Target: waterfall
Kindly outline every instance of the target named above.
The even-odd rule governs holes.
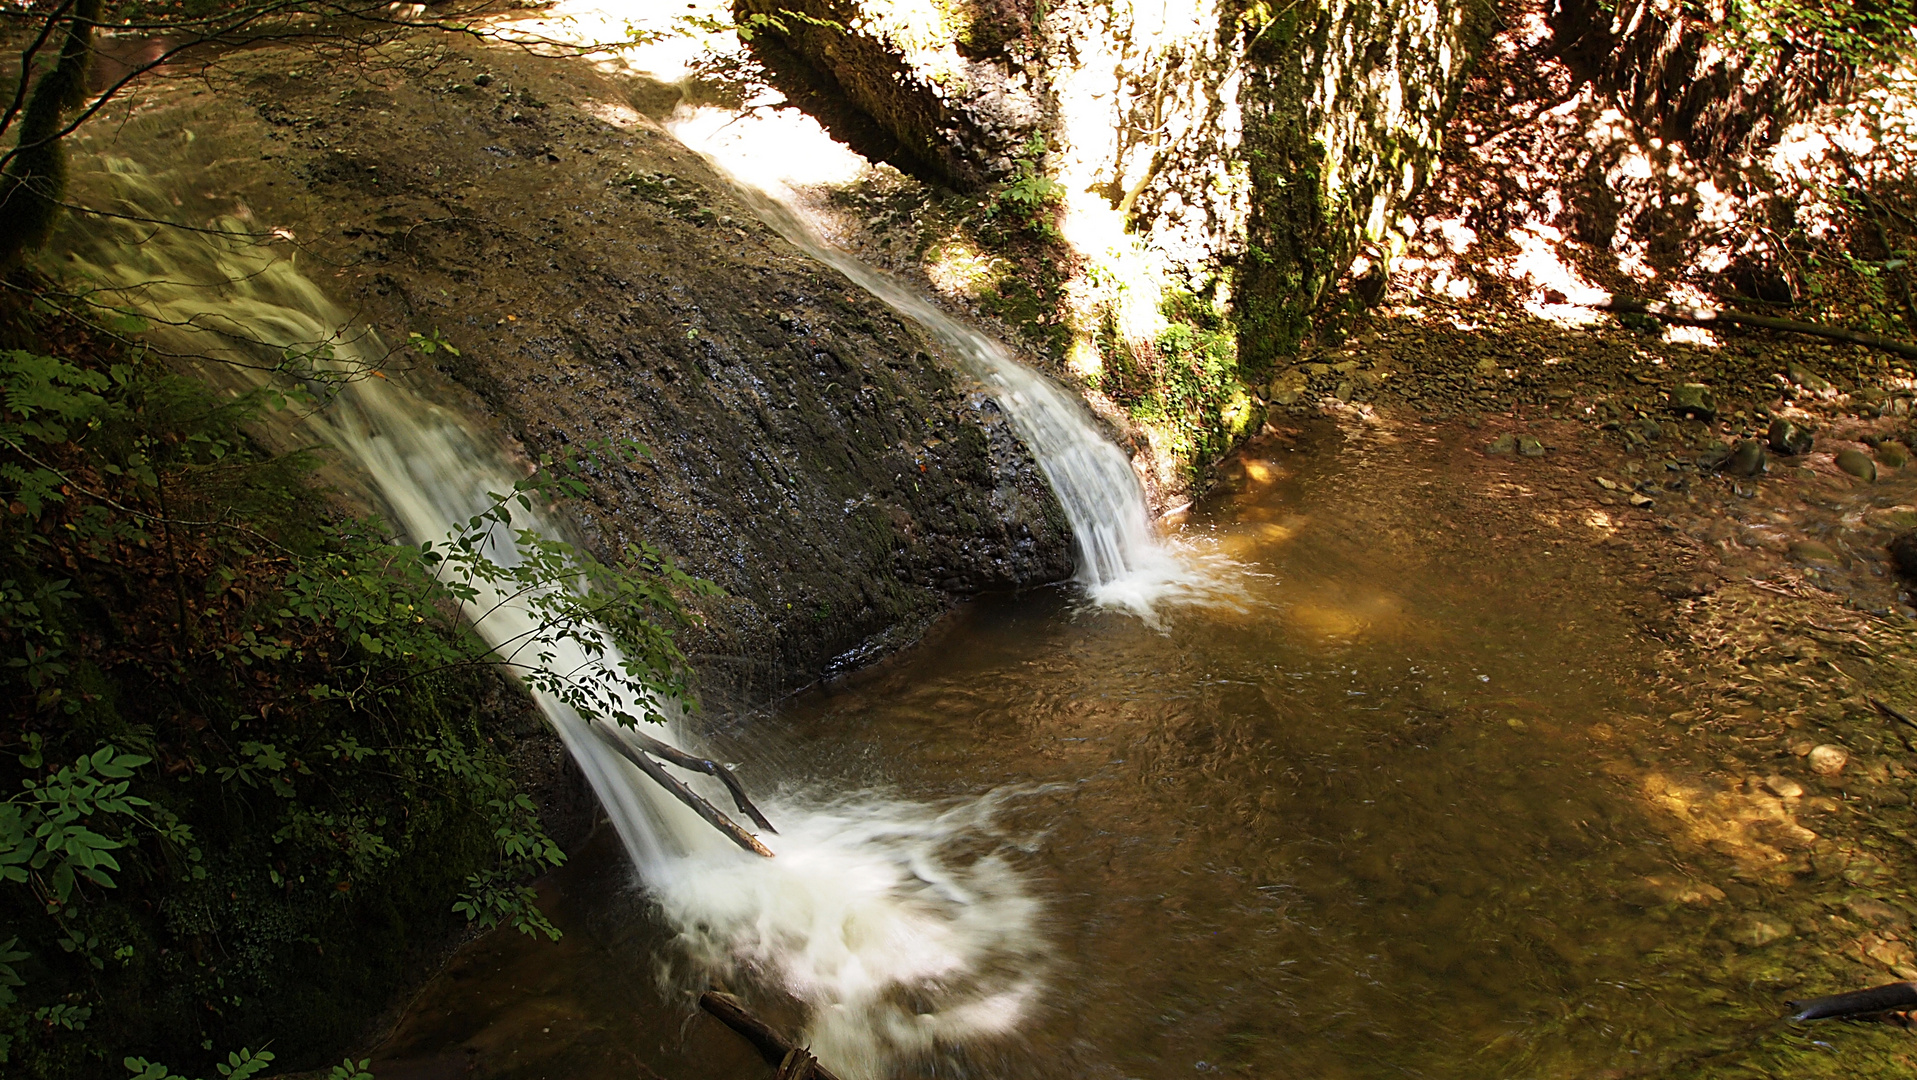
[[[816,1054],[847,1079],[885,1076],[903,1063],[1014,1030],[1038,998],[1049,954],[1037,927],[1039,907],[1003,855],[992,812],[1008,791],[940,808],[905,803],[867,792],[811,798],[793,784],[757,798],[782,833],[762,838],[777,854],[770,860],[744,853],[642,775],[571,708],[549,695],[535,694],[539,706],[592,785],[650,895],[690,961],[681,988],[701,988],[714,977],[766,984],[811,1007],[807,1038]],[[179,219],[173,192],[192,190],[183,177],[167,184],[125,159],[104,159],[101,174],[75,178],[91,204],[125,214],[68,230],[54,272],[91,280],[91,301],[147,318],[146,337],[228,387],[260,386],[289,349],[322,350],[344,372],[371,372],[389,355],[371,327],[356,327],[294,263],[231,217],[192,222],[200,231],[155,227],[141,222]],[[361,376],[328,389],[329,401],[301,424],[340,454],[413,540],[450,536],[511,488],[518,476],[501,450],[451,411],[426,400],[393,378]],[[498,649],[536,630],[523,602],[482,594],[467,609],[478,632]],[[561,643],[547,666],[562,673],[620,661]],[[503,531],[491,538],[496,560],[514,559],[513,538]],[[555,536],[553,522],[521,513],[514,525]],[[678,722],[668,725],[668,740],[693,750],[695,735]],[[641,715],[636,702],[607,700],[600,711]],[[725,798],[710,780],[692,780],[717,805]]]
[[[726,134],[737,118],[723,110],[683,110],[671,129],[675,137],[701,154],[763,222],[791,244],[830,267],[904,317],[920,325],[988,389],[1034,457],[1070,522],[1078,557],[1077,577],[1097,605],[1128,611],[1155,623],[1157,607],[1167,602],[1217,599],[1215,583],[1198,557],[1169,548],[1157,529],[1142,485],[1126,455],[1102,433],[1082,401],[1013,357],[1002,343],[948,315],[918,291],[825,241],[794,207],[794,201],[773,194],[785,186],[757,160],[738,133]]]

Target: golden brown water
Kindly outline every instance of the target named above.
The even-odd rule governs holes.
[[[1740,952],[1727,929],[1782,902],[1779,884],[1674,840],[1674,823],[1645,796],[1647,776],[1686,770],[1681,747],[1653,745],[1657,643],[1638,629],[1644,598],[1584,536],[1515,528],[1509,484],[1460,468],[1439,445],[1340,434],[1329,427],[1249,456],[1234,485],[1192,511],[1183,527],[1241,562],[1250,599],[1243,611],[1185,608],[1156,630],[1128,617],[1090,612],[1066,590],[969,603],[912,653],[755,720],[734,758],[775,740],[786,772],[821,790],[885,789],[925,802],[1006,791],[1001,818],[1041,896],[1054,957],[1045,1004],[1016,1037],[923,1063],[925,1076],[1172,1077],[1215,1072],[1258,1078],[1729,1075],[1755,1051],[1803,1076],[1885,1059],[1842,1056],[1774,1022],[1799,970],[1791,953]],[[766,1071],[738,1039],[658,988],[669,946],[647,922],[613,843],[598,843],[547,892],[567,939],[555,946],[497,934],[460,956],[383,1051],[387,1080],[442,1075],[585,1077],[743,1077]],[[761,992],[759,1006],[790,1025],[797,1019]]]

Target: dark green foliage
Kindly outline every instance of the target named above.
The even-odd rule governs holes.
[[[1043,172],[1042,161],[1047,148],[1041,136],[1033,136],[1021,149],[1015,160],[1014,175],[994,191],[987,216],[1043,241],[1058,240],[1059,234],[1054,222],[1065,192],[1064,186]]]
[[[537,610],[548,621],[530,651],[595,635],[604,621],[633,660],[596,682],[526,673],[540,688],[583,704],[609,681],[668,695],[678,688],[679,658],[667,626],[680,615],[673,591],[698,587],[643,549],[630,567],[608,568],[548,540],[532,544],[524,571],[496,567],[471,533],[428,551],[390,542],[375,524],[333,513],[311,484],[309,459],[259,454],[241,432],[265,398],[225,399],[143,362],[73,361],[15,350],[0,360],[0,792],[0,1072],[49,1078],[170,1074],[132,1054],[212,1073],[211,1050],[271,1044],[282,1062],[298,1066],[335,1054],[464,920],[552,934],[524,882],[562,859],[507,760],[524,700],[503,690],[486,648],[460,621],[460,601],[493,584],[511,590],[569,584]],[[507,505],[566,494],[577,484],[560,468],[502,498],[473,529],[511,524]],[[101,352],[82,336],[59,351],[90,357]]]

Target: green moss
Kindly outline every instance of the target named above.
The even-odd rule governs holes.
[[[1121,405],[1133,420],[1158,432],[1161,450],[1170,453],[1189,478],[1195,479],[1264,419],[1243,386],[1239,361],[1237,328],[1225,314],[1192,292],[1171,292],[1161,307],[1167,325],[1148,349],[1135,349],[1122,342],[1109,322],[1100,338],[1105,361],[1095,387]]]

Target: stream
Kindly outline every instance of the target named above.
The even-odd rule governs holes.
[[[1679,827],[1646,797],[1656,770],[1692,767],[1661,726],[1659,648],[1634,617],[1647,588],[1575,543],[1508,539],[1483,500],[1501,498],[1432,436],[1325,420],[1248,446],[1229,481],[1156,531],[1130,467],[1078,404],[975,333],[757,203],[780,232],[941,337],[972,376],[1000,397],[1074,522],[1082,572],[1072,585],[968,601],[904,654],[749,716],[680,720],[670,737],[740,768],[779,832],[768,861],[733,849],[653,788],[563,703],[542,701],[613,820],[541,893],[563,941],[494,932],[464,949],[419,994],[374,1057],[380,1080],[466,1076],[716,1080],[764,1073],[745,1043],[695,1010],[696,992],[718,982],[809,1044],[844,1077],[1442,1077],[1650,1075],[1773,1037],[1812,1053],[1810,1035],[1774,1034],[1778,1003],[1734,958],[1740,918],[1758,918],[1782,886],[1673,841]],[[236,356],[266,370],[292,350],[328,346],[320,363],[376,372],[389,350],[239,219],[205,213],[209,230],[152,233],[190,190],[118,158],[86,180],[125,214],[69,241],[64,256],[178,354]],[[413,540],[445,536],[516,479],[515,467],[475,424],[384,377],[348,379],[309,425]],[[525,632],[509,610],[480,631],[499,644]]]
[[[1209,539],[1242,563],[1250,597],[1246,608],[1180,607],[1157,630],[1134,618],[1086,609],[1070,588],[970,603],[920,647],[859,676],[790,701],[754,725],[754,743],[780,730],[793,787],[979,812],[967,796],[989,789],[994,841],[974,853],[1016,865],[1040,899],[1042,1002],[1016,1031],[918,1055],[901,1076],[1169,1077],[1211,1072],[1267,1077],[1625,1075],[1735,1043],[1776,1015],[1776,1003],[1731,979],[1712,929],[1726,914],[1646,895],[1691,883],[1671,850],[1669,823],[1647,817],[1637,756],[1651,655],[1618,611],[1631,592],[1573,551],[1502,543],[1483,521],[1444,512],[1459,484],[1417,445],[1324,427],[1252,450],[1242,484],[1199,503],[1180,530]],[[553,881],[547,900],[569,937],[555,946],[498,933],[467,950],[423,994],[383,1051],[383,1076],[614,1077],[644,1061],[668,1077],[717,1078],[754,1074],[744,1042],[690,1008],[690,985],[658,959],[675,951],[611,844],[600,843]],[[782,1023],[801,1017],[746,973],[733,986]]]

